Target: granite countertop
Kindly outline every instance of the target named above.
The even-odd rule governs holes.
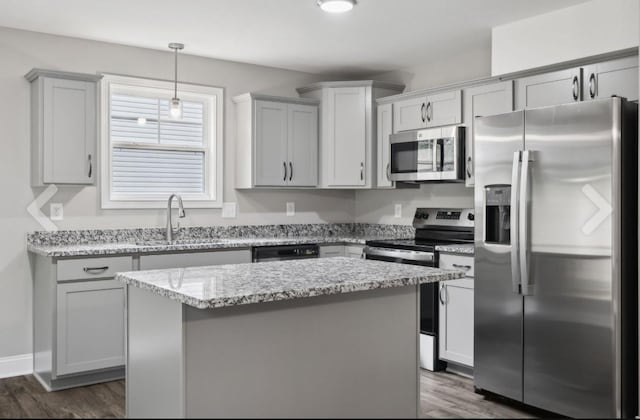
[[[243,238],[199,239],[191,239],[179,240],[168,243],[161,241],[144,241],[133,243],[118,243],[70,244],[28,244],[28,251],[41,255],[49,257],[101,256],[106,255],[155,253],[179,251],[228,249],[237,248],[246,248],[256,246],[290,245],[307,244],[365,244],[367,240],[397,239],[398,235],[368,235],[364,236],[354,235],[352,236],[307,236],[285,237]]]
[[[301,298],[421,284],[463,278],[463,271],[448,270],[370,260],[335,257],[335,258],[282,261],[143,271],[118,273],[115,278],[133,287],[145,289],[196,308],[205,309]]]
[[[451,253],[455,254],[474,255],[475,250],[473,244],[453,244],[449,245],[437,245],[435,248],[436,251],[443,253]]]

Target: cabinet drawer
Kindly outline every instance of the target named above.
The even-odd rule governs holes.
[[[321,246],[320,249],[320,258],[334,257],[343,256],[345,255],[345,246],[341,245],[328,245],[326,246]]]
[[[439,261],[439,268],[446,269],[452,269],[464,271],[466,272],[466,277],[474,277],[474,257],[470,256],[465,256],[446,254],[441,254]]]
[[[132,271],[132,256],[118,256],[116,257],[88,258],[80,259],[59,260],[57,263],[57,281],[99,278],[109,278],[114,276],[116,272]]]

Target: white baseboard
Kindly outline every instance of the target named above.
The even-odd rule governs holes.
[[[26,354],[0,358],[0,378],[6,378],[16,376],[28,375],[33,373],[33,355],[30,353]]]

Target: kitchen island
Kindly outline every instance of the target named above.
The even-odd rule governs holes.
[[[118,273],[116,278],[127,284],[127,417],[307,417],[311,414],[320,417],[417,417],[419,400],[418,371],[419,284],[462,278],[463,272],[340,257],[330,258]]]

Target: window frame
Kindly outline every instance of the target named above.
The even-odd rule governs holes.
[[[108,74],[104,74],[100,84],[100,145],[99,149],[100,177],[98,181],[101,191],[101,209],[145,209],[166,208],[169,195],[141,196],[130,198],[113,194],[111,189],[112,171],[112,150],[116,147],[122,147],[122,143],[112,142],[110,133],[111,115],[111,93],[115,90],[121,93],[137,94],[146,93],[161,98],[173,96],[173,82],[162,80]],[[188,101],[193,99],[206,100],[204,112],[207,116],[203,125],[204,145],[200,150],[204,151],[204,194],[181,194],[186,208],[222,208],[223,200],[223,164],[224,88],[187,83],[178,83],[178,96]],[[166,146],[140,143],[141,148],[160,150],[177,150],[194,151],[196,147]]]

